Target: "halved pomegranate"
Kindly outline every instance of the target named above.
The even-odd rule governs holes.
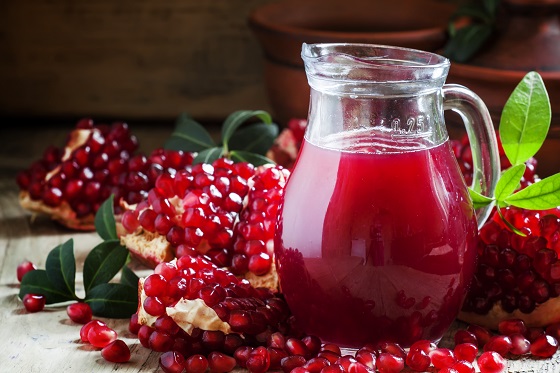
[[[78,121],[75,128],[69,135],[64,148],[48,147],[41,158],[17,175],[16,180],[20,189],[20,205],[31,212],[49,214],[53,219],[70,228],[80,230],[94,230],[94,215],[99,207],[112,193],[115,197],[115,213],[120,213],[120,202],[124,201],[129,204],[135,204],[146,198],[147,192],[154,184],[156,177],[163,173],[172,173],[188,164],[192,163],[193,154],[185,152],[157,149],[148,157],[137,153],[138,143],[137,138],[130,132],[127,124],[123,122],[116,122],[111,125],[103,124],[94,124],[93,120],[87,118]]]
[[[147,345],[155,350],[153,333],[159,333],[169,337],[171,346],[178,345],[182,349],[199,352],[220,351],[232,353],[240,345],[245,345],[258,338],[265,341],[267,336],[279,330],[288,331],[289,309],[282,298],[268,289],[252,287],[246,279],[240,279],[224,268],[219,268],[204,256],[183,255],[181,258],[159,264],[151,275],[141,279],[139,289],[138,323],[152,329],[150,333],[139,333],[139,338],[148,338]]]
[[[164,174],[158,177],[146,200],[134,206],[122,215],[121,223],[125,232],[121,237],[121,241],[133,255],[152,268],[159,264],[184,255],[203,254],[209,257],[213,263],[220,267],[230,267],[238,275],[247,277],[254,286],[277,289],[278,283],[273,264],[273,248],[272,244],[278,207],[289,172],[284,167],[269,165],[255,167],[248,163],[235,163],[223,157],[210,164],[200,164],[189,166],[175,174]]]

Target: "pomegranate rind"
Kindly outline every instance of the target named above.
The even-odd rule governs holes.
[[[24,209],[34,213],[47,215],[54,220],[66,227],[74,230],[85,231],[90,231],[95,230],[94,220],[96,216],[90,214],[81,218],[77,218],[75,213],[71,208],[68,203],[64,201],[57,207],[52,207],[48,206],[41,201],[32,199],[27,191],[20,191],[19,198],[20,206]]]
[[[174,257],[173,251],[171,245],[163,235],[146,231],[142,231],[140,234],[134,233],[124,235],[120,237],[121,244],[127,248],[133,257],[134,257],[140,262],[150,268],[155,268],[159,263],[171,261]]]
[[[530,313],[524,313],[518,310],[514,310],[511,314],[503,310],[499,302],[494,304],[493,308],[486,314],[483,315],[472,312],[461,311],[458,316],[459,320],[472,324],[476,324],[494,330],[498,330],[498,325],[501,321],[509,319],[522,319],[528,327],[545,327],[553,323],[560,322],[560,298],[551,298],[545,302],[540,304]]]

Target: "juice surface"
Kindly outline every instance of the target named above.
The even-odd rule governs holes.
[[[344,137],[322,148],[304,140],[294,171],[287,184],[276,235],[275,256],[282,291],[299,325],[305,332],[317,335],[326,341],[352,347],[383,341],[394,341],[406,346],[421,338],[438,341],[457,315],[474,272],[476,249],[476,220],[467,190],[448,142],[432,147],[419,146],[408,149],[387,149],[386,144]]]

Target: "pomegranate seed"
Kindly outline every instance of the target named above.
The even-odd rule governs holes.
[[[103,358],[109,362],[120,363],[129,362],[131,355],[130,350],[127,344],[122,340],[118,339],[108,344],[102,348],[101,353]]]
[[[317,355],[317,357],[322,357],[326,359],[332,364],[333,364],[337,361],[340,356],[335,353],[331,351],[325,350],[321,350]]]
[[[531,342],[522,335],[517,333],[514,333],[509,336],[512,342],[512,349],[511,347],[510,353],[514,355],[524,355],[530,352]]]
[[[148,340],[148,344],[149,348],[157,352],[165,352],[170,351],[174,343],[173,338],[169,334],[160,331],[156,329],[156,330],[152,332]]]
[[[117,339],[117,333],[112,329],[106,325],[102,325],[98,323],[93,323],[89,329],[87,335],[87,341],[92,345],[101,349]]]
[[[477,360],[478,366],[481,372],[482,373],[500,373],[505,372],[506,368],[507,368],[505,360],[500,354],[494,351],[486,351],[479,356]]]
[[[155,329],[150,327],[146,325],[142,325],[138,331],[138,338],[140,342],[145,348],[149,348],[149,339],[151,335],[155,330]]]
[[[404,368],[404,359],[399,356],[396,356],[386,352],[379,353],[377,360],[377,368],[380,373],[396,373],[401,372]]]
[[[414,350],[410,349],[409,353],[407,354],[406,361],[407,366],[411,369],[415,371],[419,371],[419,372],[427,370],[431,363],[431,359],[426,352],[420,349],[416,349]]]
[[[446,367],[439,370],[438,369],[438,373],[460,373],[457,370],[451,367]]]
[[[479,348],[482,348],[490,339],[492,335],[491,334],[486,328],[473,324],[472,324],[467,327],[468,331],[475,335]]]
[[[499,322],[498,326],[498,330],[500,334],[508,336],[517,333],[525,335],[527,331],[527,328],[523,320],[519,319],[510,319]]]
[[[321,373],[343,373],[345,372],[341,366],[337,364],[332,364],[326,367],[321,370]]]
[[[300,340],[295,338],[288,338],[285,343],[285,347],[288,353],[292,355],[295,355],[308,356],[309,352],[306,345]]]
[[[167,351],[162,354],[159,359],[159,364],[163,371],[167,373],[180,373],[184,372],[184,366],[185,360],[183,356],[179,353],[175,351]]]
[[[472,333],[467,330],[459,330],[455,333],[454,338],[454,340],[456,345],[463,343],[470,343],[476,345],[478,344],[476,336]]]
[[[35,265],[31,262],[27,260],[24,260],[18,265],[16,271],[17,275],[17,279],[20,283],[21,282],[25,274],[30,271],[37,269]]]
[[[106,326],[106,324],[99,320],[95,320],[95,319],[91,321],[82,326],[80,330],[80,337],[83,343],[84,342],[89,342],[88,337],[88,333],[92,326],[97,325],[102,326]]]
[[[451,367],[451,369],[453,369],[459,373],[475,373],[475,369],[471,362],[463,360],[460,360]]]
[[[513,347],[510,337],[501,335],[497,335],[491,337],[489,341],[484,345],[483,350],[486,351],[494,351],[499,353],[500,355],[505,357]]]
[[[208,361],[210,370],[217,373],[223,373],[231,371],[236,365],[236,360],[232,357],[224,354],[220,352],[215,351],[208,354]]]
[[[24,306],[27,311],[33,313],[41,311],[44,309],[46,302],[46,298],[44,295],[40,294],[36,294],[28,293],[29,294],[25,294],[22,300]]]
[[[238,365],[243,368],[246,368],[246,363],[249,357],[249,356],[254,349],[254,347],[248,346],[242,346],[238,348],[237,348],[234,353],[234,358],[235,358]]]
[[[225,341],[225,336],[223,332],[219,331],[203,331],[201,340],[202,344],[207,350],[214,351],[220,351],[223,349]]]
[[[271,347],[267,347],[267,350],[270,356],[270,370],[280,370],[281,368],[281,360],[289,355],[288,354],[284,349],[283,349]]]
[[[78,302],[79,303],[74,303],[67,306],[66,310],[68,315],[70,319],[76,323],[82,324],[86,324],[92,320],[92,311],[90,306],[86,303]]]
[[[531,355],[546,358],[552,357],[558,349],[558,341],[554,337],[545,334],[538,337],[531,343],[530,349]]]
[[[406,353],[403,348],[399,345],[395,343],[387,342],[380,344],[380,348],[381,352],[386,352],[404,359],[406,358]]]
[[[446,348],[437,348],[431,351],[430,351],[429,355],[432,361],[432,363],[436,368],[441,369],[447,367],[451,367],[456,361],[453,351]]]
[[[267,341],[267,346],[277,348],[284,349],[285,345],[285,338],[283,334],[279,332],[275,332],[270,335]]]
[[[285,357],[281,361],[281,367],[284,372],[285,373],[289,373],[293,370],[298,367],[302,367],[306,362],[306,359],[301,355],[293,355]]]
[[[191,356],[186,360],[184,365],[187,373],[204,373],[208,368],[208,361],[205,356],[204,356],[200,354],[196,354]]]
[[[321,347],[321,341],[318,337],[313,335],[310,335],[303,338],[302,337],[302,341],[305,345],[307,347],[308,353],[310,356],[314,356],[320,351]]]
[[[455,346],[454,351],[455,358],[458,360],[462,360],[470,362],[474,361],[478,353],[478,348],[476,344],[470,343],[462,343]]]
[[[409,350],[411,351],[420,350],[427,354],[431,351],[438,347],[432,342],[428,340],[420,340],[415,342],[411,345],[411,346]]]
[[[138,315],[139,314],[135,313],[131,316],[129,324],[128,329],[131,333],[137,335],[139,330],[142,325],[138,323]]]
[[[148,297],[143,301],[143,306],[146,312],[153,316],[160,316],[164,314],[165,312],[166,307],[165,306],[158,297]]]
[[[250,372],[255,373],[264,373],[269,369],[270,365],[270,356],[268,350],[264,346],[260,346],[251,351],[246,362],[246,367]]]
[[[341,356],[341,352],[340,347],[334,344],[330,343],[326,343],[321,347],[321,351],[330,351],[334,353],[339,356]]]
[[[367,349],[361,349],[357,350],[355,354],[355,359],[359,362],[364,365],[368,368],[372,370],[375,370],[377,357],[375,353]]]
[[[302,366],[303,367],[297,367],[292,370],[291,373],[310,373],[307,369]]]

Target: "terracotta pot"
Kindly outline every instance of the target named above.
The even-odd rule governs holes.
[[[543,147],[536,156],[540,162],[537,171],[542,176],[547,176],[560,171],[560,102],[560,0],[503,0],[504,4],[501,10],[494,39],[466,64],[452,62],[447,82],[465,85],[479,95],[489,108],[496,128],[498,127],[503,107],[514,89],[528,71],[538,71],[543,78],[549,95],[552,107],[552,122],[548,137]],[[454,118],[445,120],[451,128],[450,132],[462,131],[462,125]]]
[[[442,47],[446,43],[448,21],[456,6],[453,2],[433,0],[392,0],[391,2],[367,0],[347,0],[343,2],[332,0],[284,0],[265,4],[255,9],[250,15],[248,21],[250,27],[256,36],[264,52],[264,65],[265,83],[273,113],[280,124],[285,124],[290,118],[307,118],[309,98],[309,89],[300,55],[302,43],[338,42],[384,44],[433,51]]]

